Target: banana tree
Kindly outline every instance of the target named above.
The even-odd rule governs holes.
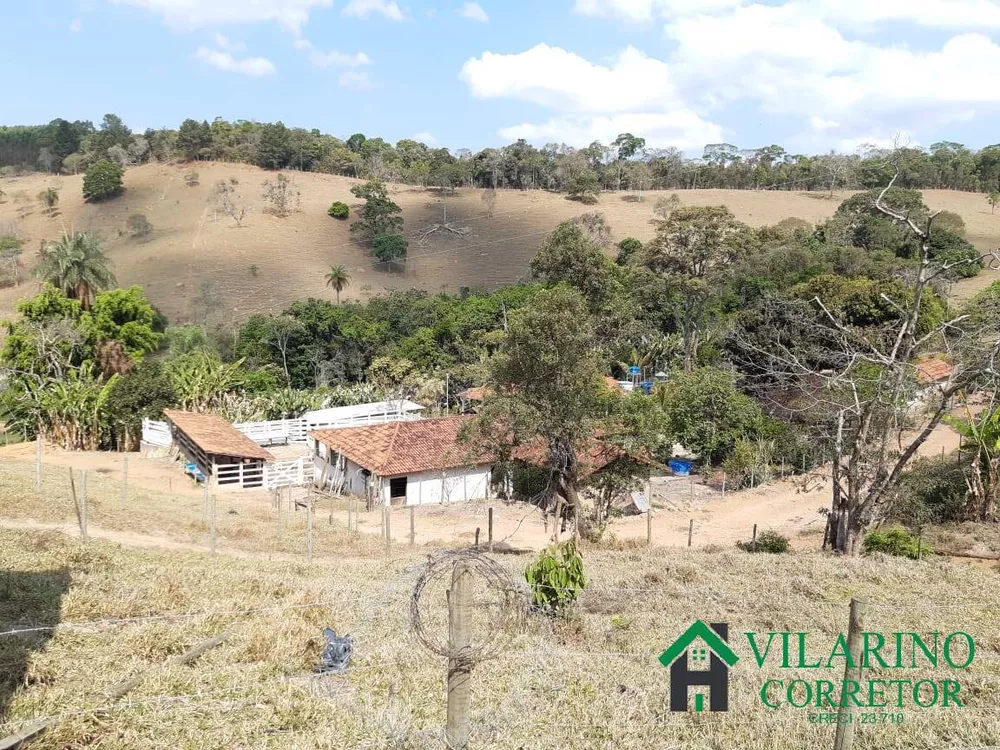
[[[966,469],[966,481],[971,497],[967,507],[970,519],[980,521],[996,521],[998,501],[1000,497],[1000,408],[987,409],[974,416],[966,405],[966,418],[946,417],[945,421],[957,431],[972,447],[974,452],[971,460]]]

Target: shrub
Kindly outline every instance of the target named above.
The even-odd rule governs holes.
[[[349,217],[349,209],[348,205],[339,201],[331,204],[328,210],[328,215],[336,219],[345,220]]]
[[[374,239],[374,254],[379,261],[386,262],[398,260],[403,258],[407,255],[408,241],[401,235],[384,235]]]
[[[191,170],[186,173],[184,178],[186,186],[193,187],[200,185],[199,176],[199,172]]]
[[[907,526],[916,527],[925,523],[939,523],[961,520],[965,506],[968,492],[963,466],[956,461],[954,456],[919,458],[904,475],[894,495],[891,510],[891,517]]]
[[[134,237],[147,237],[153,231],[153,226],[143,214],[132,214],[127,221],[127,227],[130,234]]]
[[[83,182],[83,197],[88,201],[98,201],[118,195],[124,190],[122,180],[124,172],[123,168],[114,162],[102,159],[87,169]]]
[[[933,550],[925,543],[920,542],[903,528],[897,527],[882,531],[875,531],[866,535],[863,545],[864,551],[868,553],[878,552],[889,555],[917,559],[921,555],[931,554]]]
[[[543,551],[535,561],[529,565],[525,573],[526,580],[531,588],[531,602],[534,607],[550,615],[562,616],[577,600],[585,585],[585,581],[582,557],[574,541],[570,540],[560,545],[554,545]]]
[[[789,552],[789,539],[773,530],[766,530],[757,536],[756,542],[737,542],[737,547],[748,552],[758,552],[774,554],[780,554]]]
[[[49,211],[53,210],[58,203],[59,199],[58,190],[52,187],[50,187],[38,193],[38,199]]]

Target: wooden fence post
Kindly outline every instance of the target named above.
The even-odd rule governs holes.
[[[42,488],[41,472],[42,462],[42,438],[40,434],[36,438],[36,448],[35,485],[36,493],[41,494]]]
[[[492,553],[494,549],[493,544],[493,521],[494,511],[493,507],[488,507],[488,541],[489,551]]]
[[[202,519],[203,523],[208,521],[209,507],[209,489],[207,479],[203,485],[203,498]]]
[[[384,505],[385,511],[385,531],[386,551],[387,555],[391,555],[391,504]]]
[[[75,483],[74,470],[70,467],[69,475],[72,497],[74,505],[74,509],[78,518],[78,523],[80,530],[82,539],[87,540],[86,520],[85,515],[81,510],[80,504],[78,501]]]
[[[722,500],[725,500],[726,487],[727,479],[727,473],[723,471],[722,492]]]
[[[751,549],[755,553],[757,550],[757,524],[754,524],[753,527]]]
[[[81,476],[81,526],[82,536],[85,541],[88,539],[87,496],[87,471],[82,469]]]
[[[381,523],[380,532],[381,539],[384,541],[386,538],[386,514],[385,507],[383,504],[380,508],[381,513],[380,518]]]
[[[692,546],[693,534],[693,528],[694,520],[690,518],[689,525],[689,529],[687,546],[690,548]]]
[[[652,542],[652,508],[648,507],[646,515],[647,527],[647,546],[651,546]]]
[[[307,495],[306,504],[307,502],[307,561],[312,564],[313,558],[313,506],[312,497]]]
[[[216,541],[217,531],[216,527],[217,517],[217,499],[214,494],[211,499],[210,526],[210,551],[212,555],[216,555]]]
[[[471,702],[471,665],[463,654],[471,645],[471,607],[474,583],[472,569],[464,562],[457,562],[453,570],[451,586],[448,596],[449,612],[449,657],[447,679],[447,721],[445,734],[446,746],[451,750],[465,750],[468,746],[471,730],[470,714]]]
[[[121,501],[123,505],[126,503],[127,497],[128,469],[128,456],[126,455],[123,460],[122,484],[121,497]]]
[[[410,526],[409,543],[411,547],[415,546],[415,507],[411,505],[409,508],[409,518]]]
[[[864,629],[864,618],[866,611],[866,602],[852,598],[850,606],[850,614],[847,644],[850,657],[845,665],[844,682],[851,680],[859,681],[861,677],[861,642]],[[842,694],[835,738],[834,750],[851,750],[853,746],[854,728],[852,709],[846,700],[847,693],[845,689]]]

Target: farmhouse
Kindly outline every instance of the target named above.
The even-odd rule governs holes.
[[[488,457],[473,454],[458,439],[459,430],[467,418],[461,416],[411,421],[401,421],[362,427],[316,430],[309,433],[315,464],[316,483],[339,493],[359,495],[367,498],[369,506],[377,504],[412,505],[456,502],[488,498],[491,478],[491,462]]]
[[[164,410],[176,446],[212,483],[220,487],[245,488],[261,487],[264,483],[264,463],[274,461],[272,454],[256,444],[224,419],[214,415],[171,410]]]

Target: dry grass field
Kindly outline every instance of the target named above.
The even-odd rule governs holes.
[[[0,474],[0,516],[63,522],[68,533],[0,527],[0,737],[16,732],[38,717],[59,717],[31,748],[358,748],[405,750],[440,747],[445,708],[445,662],[416,644],[406,613],[420,567],[439,545],[406,546],[404,514],[395,517],[393,553],[387,555],[374,529],[357,536],[346,531],[344,507],[337,505],[331,522],[325,502],[315,517],[315,562],[305,560],[306,512],[276,511],[265,499],[222,492],[217,505],[219,555],[209,556],[200,492],[159,493],[136,485],[123,503],[113,473],[89,473],[88,524],[121,543],[78,539],[66,467],[46,466],[41,494],[35,494],[28,462],[7,462]],[[588,585],[573,617],[565,621],[530,614],[516,622],[497,615],[495,593],[477,589],[473,633],[503,631],[503,650],[473,671],[473,746],[504,750],[656,748],[793,750],[832,746],[833,727],[809,723],[807,709],[766,709],[757,697],[765,679],[839,679],[840,672],[755,665],[744,641],[742,659],[731,673],[729,713],[700,715],[669,713],[669,682],[656,657],[695,619],[729,622],[732,632],[808,631],[811,654],[827,652],[846,625],[850,597],[867,599],[870,632],[967,632],[976,640],[976,657],[968,669],[868,670],[863,679],[960,679],[965,708],[906,708],[904,723],[857,727],[856,749],[979,748],[1000,738],[1000,600],[996,565],[971,566],[935,558],[917,562],[876,557],[854,560],[801,551],[779,556],[740,553],[728,542],[693,550],[623,541],[584,550]],[[354,637],[353,667],[346,676],[314,676],[325,626]],[[444,585],[433,585],[420,601],[433,633],[447,629]],[[230,639],[187,667],[164,663],[200,641],[228,630]],[[517,587],[530,554],[495,554]],[[141,673],[146,679],[121,700],[112,700],[116,684]],[[944,538],[956,546],[964,530],[955,528]]]
[[[314,564],[221,557],[183,551],[131,550],[93,540],[87,543],[57,533],[0,530],[0,654],[7,677],[0,692],[1,734],[14,733],[36,717],[58,717],[49,732],[31,745],[41,750],[60,748],[441,748],[445,709],[445,661],[423,650],[411,633],[406,611],[423,555],[346,555]],[[880,559],[838,560],[812,553],[781,556],[639,548],[614,552],[586,550],[588,585],[573,617],[566,622],[529,614],[519,623],[499,624],[489,590],[477,590],[473,633],[503,627],[503,651],[473,671],[473,746],[497,749],[747,748],[781,750],[832,746],[833,728],[809,723],[807,709],[767,709],[757,698],[764,679],[816,679],[816,670],[756,668],[749,655],[731,672],[728,714],[670,714],[668,674],[656,658],[694,619],[730,622],[731,632],[807,631],[814,653],[829,652],[837,633],[845,630],[850,596],[868,598],[870,631],[967,632],[977,640],[977,656],[967,670],[869,670],[863,679],[960,679],[966,707],[906,709],[904,723],[857,727],[856,748],[886,750],[983,747],[1000,737],[996,574],[931,559],[920,564]],[[354,636],[353,668],[344,676],[312,676],[320,656],[324,626]],[[188,667],[164,663],[201,640],[229,630],[230,638]],[[421,601],[432,630],[446,631],[444,591],[432,586]],[[122,700],[110,700],[116,683],[142,673],[146,679]],[[520,578],[524,558],[499,556],[512,581]],[[44,628],[30,633],[8,634],[8,630]],[[821,676],[840,679],[836,669]]]
[[[26,263],[34,265],[34,253],[43,241],[55,238],[66,228],[101,232],[121,284],[145,285],[152,300],[176,323],[203,319],[207,305],[212,323],[239,320],[254,312],[279,310],[293,300],[311,296],[333,298],[322,277],[332,264],[345,264],[354,278],[346,297],[361,300],[391,287],[456,292],[463,286],[495,287],[523,279],[529,261],[543,238],[559,222],[588,211],[604,212],[618,240],[628,235],[649,239],[653,204],[660,193],[646,193],[642,202],[633,202],[618,194],[604,194],[597,205],[588,207],[547,192],[501,191],[493,217],[487,217],[480,190],[464,189],[444,198],[436,191],[393,185],[393,198],[402,206],[411,243],[408,261],[395,267],[377,264],[350,238],[349,223],[327,217],[326,210],[334,200],[356,203],[348,190],[357,180],[315,173],[290,173],[300,198],[299,210],[282,219],[267,213],[261,185],[276,175],[245,165],[201,162],[195,165],[152,164],[130,169],[125,176],[126,194],[104,204],[84,204],[81,195],[82,177],[27,176],[0,180],[5,196],[0,206],[0,227],[13,226],[26,240]],[[828,218],[847,193],[829,197],[815,193],[700,190],[678,192],[683,204],[727,204],[737,217],[754,225],[772,224],[791,216],[815,222]],[[965,217],[970,241],[983,250],[1000,246],[1000,216],[992,215],[982,194],[927,190],[924,197],[933,208],[952,210]],[[211,196],[216,181],[234,179],[251,210],[241,227],[216,209]],[[448,219],[473,230],[465,237],[436,232],[423,246],[416,240],[419,229],[441,222],[446,210]],[[19,287],[0,290],[0,316],[10,313],[16,300],[32,293],[38,285],[30,280]],[[126,226],[130,215],[143,213],[154,228],[150,235],[139,240],[130,236]],[[52,214],[44,213],[36,195],[49,185],[59,189],[59,205]],[[958,296],[967,296],[1000,275],[986,274],[958,288]],[[197,171],[198,183],[189,186],[186,176]]]

